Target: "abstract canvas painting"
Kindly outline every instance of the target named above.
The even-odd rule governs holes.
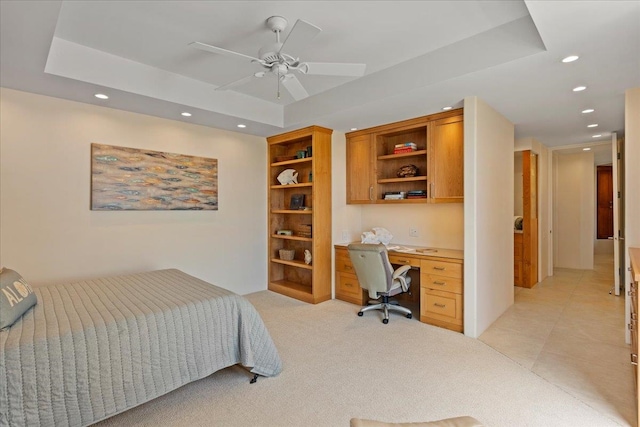
[[[217,159],[206,158],[147,150],[97,144],[91,145],[91,210],[218,210],[218,174]]]

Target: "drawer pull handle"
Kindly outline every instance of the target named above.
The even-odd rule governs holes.
[[[630,296],[635,296],[635,290],[633,289],[630,290],[626,293]]]
[[[638,355],[634,353],[631,353],[630,357],[631,359],[631,364],[637,366],[638,364],[638,360],[637,362]]]
[[[446,285],[446,282],[438,281],[434,281],[433,284],[442,286]]]
[[[433,267],[434,270],[443,271],[445,270],[445,267]]]
[[[410,261],[405,259],[398,259],[397,258],[396,263],[401,264],[410,264]]]
[[[634,327],[633,323],[629,323],[628,325],[628,329],[631,331],[635,330],[634,329]]]
[[[434,303],[434,306],[442,308],[444,308],[447,306],[444,304]]]
[[[350,266],[345,266],[345,268],[344,266],[345,270],[350,270],[354,269]]]
[[[631,313],[630,317],[631,317],[632,320],[637,320],[637,314],[635,313]]]

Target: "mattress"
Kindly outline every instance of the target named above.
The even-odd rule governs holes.
[[[39,303],[10,328],[0,332],[0,426],[79,426],[88,425],[164,394],[192,381],[203,378],[223,368],[239,364],[262,376],[275,376],[282,370],[281,359],[259,314],[245,298],[174,269],[34,288]]]

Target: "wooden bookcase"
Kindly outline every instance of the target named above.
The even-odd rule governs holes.
[[[462,109],[451,111],[347,133],[347,203],[352,204],[391,203],[428,203],[463,202],[463,143],[464,135]],[[418,199],[384,200],[384,193],[389,192],[407,192],[414,190],[424,190],[428,198]],[[400,178],[396,174],[399,168],[410,163],[419,169],[416,176]],[[409,153],[394,154],[394,145],[408,142],[416,143],[417,150]]]
[[[310,303],[317,303],[331,299],[331,140],[332,130],[316,126],[306,128],[267,138],[268,146],[268,216],[269,248],[268,263],[269,289],[276,292]],[[285,169],[293,169],[298,173],[297,184],[281,185],[277,178]],[[304,210],[292,210],[290,204],[293,195],[304,195]],[[287,260],[279,258],[280,249],[295,250],[294,260]],[[309,265],[304,262],[304,250],[310,250],[313,260]],[[293,158],[299,151],[307,151],[310,147],[311,157]],[[292,235],[278,235],[279,230],[291,230]]]

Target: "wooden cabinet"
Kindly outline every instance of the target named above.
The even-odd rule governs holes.
[[[369,294],[360,287],[357,277],[346,248],[336,248],[335,253],[335,293],[336,299],[338,299],[359,305],[365,305]]]
[[[640,412],[637,411],[640,406],[640,400],[638,392],[638,386],[640,382],[638,375],[638,299],[638,294],[640,279],[640,248],[629,248],[631,277],[630,288],[628,292],[631,298],[630,317],[630,322],[628,326],[630,331],[631,338],[630,361],[633,366],[633,371],[636,394],[635,399],[637,403],[636,410],[637,425],[640,425]]]
[[[523,282],[522,270],[523,268],[523,233],[514,232],[514,286],[522,286]]]
[[[463,122],[462,109],[347,133],[347,203],[352,204],[387,203],[426,203],[463,202]],[[391,192],[408,192],[418,190],[425,191],[426,198],[405,198],[398,200],[384,200],[384,194]],[[410,142],[414,143],[416,150],[411,152],[394,154],[394,146]],[[415,176],[399,177],[397,173],[400,168],[407,165],[414,165],[417,169]]]
[[[316,303],[331,299],[331,140],[332,130],[316,126],[306,128],[267,138],[268,146],[268,176],[269,236],[268,261],[269,289],[276,292],[310,303]],[[285,169],[294,169],[297,173],[297,184],[281,185],[277,178]],[[294,195],[298,198],[304,197],[302,209],[292,209],[291,203]],[[294,251],[293,259],[282,258],[280,254],[281,249]],[[312,258],[311,264],[304,263],[305,250],[310,251]],[[296,158],[298,152],[310,153],[310,157]]]
[[[449,260],[440,259],[436,260],[422,260],[420,270],[421,293],[420,312],[420,321],[459,332],[463,332],[463,273],[461,260]]]
[[[430,146],[431,169],[430,173],[431,195],[432,200],[439,203],[444,202],[463,202],[463,141],[464,137],[463,118],[461,114],[456,116],[433,121],[430,125],[432,135]]]

